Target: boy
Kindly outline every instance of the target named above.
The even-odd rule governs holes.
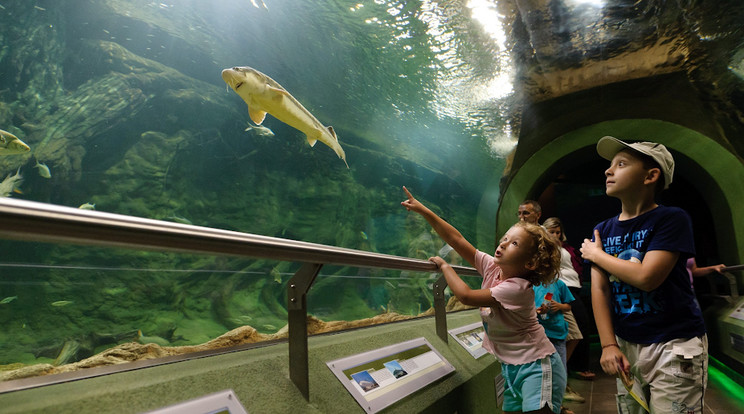
[[[606,172],[606,195],[620,199],[622,207],[619,215],[604,221],[595,227],[593,240],[585,239],[581,249],[582,257],[591,262],[592,304],[602,347],[601,366],[607,374],[631,373],[636,379],[633,392],[647,403],[652,413],[703,413],[703,395],[707,382],[708,344],[702,313],[696,301],[685,266],[686,259],[695,255],[691,223],[687,214],[679,208],[657,205],[654,197],[671,183],[674,170],[674,159],[663,145],[650,142],[627,143],[607,135],[598,141],[597,150],[600,156],[612,162]],[[618,405],[624,412],[643,413],[642,406],[629,394],[623,394],[624,388],[618,380]]]

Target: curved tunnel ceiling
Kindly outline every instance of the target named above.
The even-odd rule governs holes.
[[[642,1],[598,0],[508,0],[497,3],[504,17],[509,49],[515,66],[515,91],[518,98],[519,141],[500,184],[500,202],[497,215],[497,235],[502,234],[514,221],[518,203],[526,198],[537,198],[563,171],[601,161],[593,148],[600,137],[610,135],[629,140],[652,140],[666,144],[676,157],[678,185],[690,186],[714,214],[714,230],[719,246],[725,246],[720,256],[728,263],[741,263],[744,249],[744,212],[739,208],[744,198],[744,46],[744,4],[738,1],[702,1],[695,4],[654,0]],[[603,170],[586,172],[601,176]],[[604,218],[614,214],[608,210]]]
[[[667,146],[675,156],[677,166],[676,173],[677,181],[673,186],[683,180],[691,184],[708,205],[715,205],[716,213],[714,219],[719,246],[744,246],[744,233],[739,223],[744,223],[744,210],[736,207],[744,204],[744,166],[736,156],[715,141],[691,129],[672,123],[650,119],[627,119],[603,122],[577,129],[561,136],[535,152],[513,176],[509,186],[509,191],[505,192],[500,204],[497,233],[502,235],[514,221],[514,214],[520,202],[526,198],[536,198],[550,182],[569,166],[581,166],[600,159],[595,150],[597,139],[608,134],[623,139],[652,139]],[[729,263],[742,261],[738,254],[739,249],[727,251]],[[601,176],[602,170],[586,172]],[[617,212],[606,212],[607,218]]]

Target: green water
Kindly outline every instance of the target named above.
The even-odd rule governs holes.
[[[401,208],[403,185],[455,226],[481,250],[492,250],[498,185],[514,142],[510,136],[508,67],[494,29],[500,26],[495,18],[489,28],[481,23],[487,9],[480,9],[481,20],[472,19],[472,2],[288,0],[175,0],[160,2],[130,0],[0,1],[0,128],[12,132],[32,148],[29,154],[0,157],[0,176],[19,170],[25,180],[10,197],[74,207],[91,202],[96,210],[237,231],[423,259],[436,254],[444,246],[424,221]],[[301,264],[230,257],[199,256],[23,242],[0,240],[0,299],[10,298],[0,306],[0,364],[52,362],[70,340],[81,346],[68,363],[143,335],[165,339],[169,345],[201,344],[243,324],[271,334],[286,324],[286,282]],[[310,313],[324,320],[356,320],[389,311],[415,315],[431,307],[431,275],[365,269],[325,267],[309,296]],[[269,115],[263,123],[275,136],[246,131],[249,120],[246,103],[221,80],[221,70],[235,66],[252,66],[277,81],[325,125],[333,125],[350,169],[322,142],[311,148],[302,133]],[[34,167],[37,160],[48,165],[52,178],[43,178]]]

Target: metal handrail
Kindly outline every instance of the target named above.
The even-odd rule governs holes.
[[[328,264],[355,267],[364,267],[425,272],[438,272],[437,266],[429,261],[265,236],[88,210],[0,197],[0,238],[41,242],[68,243],[147,250],[230,255],[305,263],[288,282],[288,333],[290,377],[305,398],[309,401],[309,376],[307,334],[307,294],[322,266]],[[446,315],[443,291],[447,284],[441,276],[434,284],[436,334],[447,343]],[[452,266],[460,275],[479,275],[474,268],[460,266]]]
[[[438,267],[429,261],[279,238],[123,215],[8,198],[0,198],[0,238],[45,242],[68,243],[150,250],[230,255],[286,261],[426,272],[436,272]],[[453,265],[454,270],[463,275],[479,275],[474,268]]]
[[[744,264],[741,264],[737,265],[727,266],[722,269],[722,272],[726,272],[739,271],[744,270]]]

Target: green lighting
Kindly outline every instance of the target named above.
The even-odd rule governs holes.
[[[708,371],[709,381],[709,386],[714,385],[719,389],[724,392],[731,402],[743,410],[744,410],[744,388],[731,378],[729,375],[741,376],[739,374],[725,366],[719,361],[712,357],[709,357],[709,367]]]

